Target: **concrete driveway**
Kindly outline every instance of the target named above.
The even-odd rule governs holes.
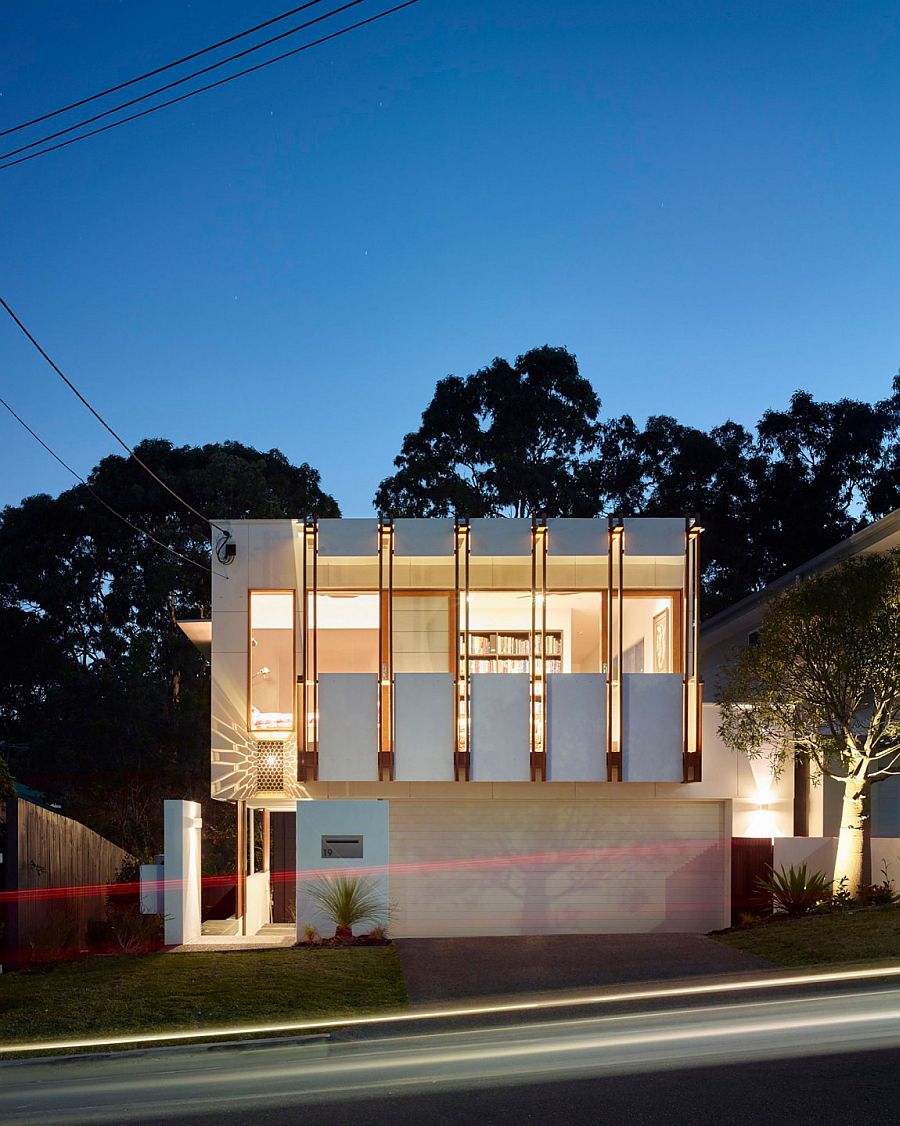
[[[744,972],[775,968],[764,959],[732,949],[705,936],[693,934],[611,934],[603,935],[559,935],[395,940],[410,999],[414,1004],[473,997],[562,990],[614,984]]]

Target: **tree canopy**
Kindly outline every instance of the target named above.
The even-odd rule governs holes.
[[[863,828],[869,786],[900,770],[900,552],[856,556],[830,571],[808,578],[784,591],[769,606],[756,644],[742,650],[732,661],[721,690],[721,734],[726,744],[751,756],[768,755],[777,769],[796,758],[812,762],[820,774],[838,780],[845,786],[835,879],[846,878],[849,893],[857,894],[863,874]]]
[[[642,427],[629,415],[602,420],[599,399],[590,381],[579,372],[576,357],[563,348],[543,346],[520,355],[513,364],[499,358],[471,375],[441,378],[416,430],[406,435],[392,475],[382,481],[374,497],[377,510],[392,516],[468,516],[699,515],[706,529],[702,547],[703,611],[707,615],[752,592],[900,504],[900,375],[894,380],[890,396],[873,404],[847,399],[820,403],[804,392],[795,392],[786,410],[767,410],[753,432],[730,419],[704,431],[664,415],[651,416]]]
[[[173,608],[194,616],[210,602],[209,527],[189,514],[133,460],[110,455],[88,477],[90,489],[138,527],[199,564],[193,568],[136,533],[106,509],[82,484],[53,497],[38,494],[3,510],[0,523],[0,739],[28,749],[10,753],[16,776],[59,799],[66,811],[141,856],[158,847],[159,802],[163,796],[208,796],[209,679],[207,662],[175,626]],[[189,448],[156,439],[140,443],[135,452],[196,509],[214,518],[339,516],[336,502],[320,489],[319,474],[308,465],[294,466],[277,449],[265,453],[231,442]]]
[[[407,435],[395,463],[398,472],[381,482],[375,497],[376,508],[383,513],[398,516],[444,516],[457,512],[472,516],[526,516],[576,505],[581,458],[596,442],[599,400],[589,381],[579,374],[575,358],[564,349],[544,346],[522,354],[513,364],[497,357],[490,365],[466,377],[448,376],[438,382],[431,402],[423,413],[420,429]]]

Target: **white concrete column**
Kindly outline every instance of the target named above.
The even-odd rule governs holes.
[[[164,873],[165,879],[164,902],[164,940],[167,945],[180,945],[197,940],[201,932],[201,806],[197,801],[165,800],[164,805]]]

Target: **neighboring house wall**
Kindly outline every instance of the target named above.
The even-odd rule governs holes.
[[[104,919],[107,899],[106,885],[115,881],[117,873],[128,856],[125,851],[78,822],[21,798],[7,799],[3,844],[6,892],[11,893],[5,902],[5,930],[3,942],[8,958],[34,948],[46,950],[63,940],[73,942],[77,949],[83,947],[89,921]]]
[[[857,555],[889,551],[900,547],[900,513],[899,509],[778,579],[763,590],[748,597],[707,620],[701,628],[700,668],[704,686],[704,699],[711,704],[716,700],[731,657],[751,643],[752,634],[763,624],[767,602],[794,583],[808,576],[822,573]],[[790,837],[795,832],[787,801],[793,793],[793,774],[789,765],[772,789],[773,801],[766,803],[760,798],[756,817],[741,821],[741,801],[750,795],[736,791],[734,835]],[[838,836],[844,787],[838,782],[812,778],[808,793],[809,835]],[[900,837],[900,776],[892,776],[872,786],[870,812],[872,836],[884,838]],[[720,752],[728,752],[724,747],[716,749],[718,718],[704,709],[704,780],[708,777],[717,756],[724,762]],[[754,832],[767,820],[761,815],[766,813],[775,832]],[[758,759],[753,765],[754,772],[758,771]]]

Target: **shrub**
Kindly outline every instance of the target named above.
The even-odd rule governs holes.
[[[885,862],[882,862],[882,881],[877,884],[862,885],[858,899],[861,904],[873,906],[884,906],[900,902],[900,896],[895,891],[894,883],[888,873]]]
[[[307,923],[303,928],[304,941],[312,945],[318,945],[322,943],[322,938],[317,929],[313,926]]]
[[[324,877],[310,884],[307,889],[319,908],[336,926],[336,933],[349,930],[355,925],[367,922],[382,926],[387,920],[387,910],[381,902],[373,884],[357,875],[342,875],[335,877]]]
[[[757,886],[760,891],[772,896],[775,907],[791,917],[801,916],[814,909],[825,900],[829,899],[831,883],[822,872],[808,873],[806,864],[802,863],[796,870],[792,865],[786,872],[783,866],[777,872],[769,865],[769,876],[757,879]]]
[[[107,917],[110,927],[114,945],[124,952],[135,952],[153,950],[163,946],[164,917],[157,915],[143,915],[138,905],[130,905],[123,909],[112,909],[108,911]]]
[[[49,963],[78,955],[80,938],[78,922],[75,914],[69,905],[53,905],[42,920],[32,929],[26,940],[27,946],[23,952],[23,960],[30,963],[41,962]]]

